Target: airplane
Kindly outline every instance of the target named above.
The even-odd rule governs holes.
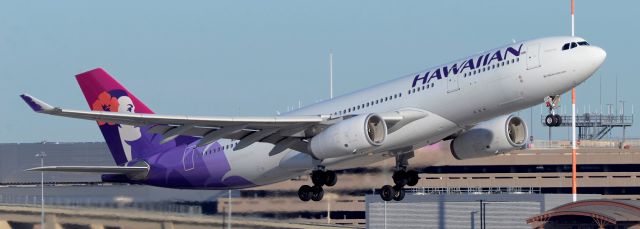
[[[52,106],[28,94],[21,94],[22,98],[35,112],[57,116],[96,121],[115,160],[115,166],[50,166],[33,168],[28,171],[80,172],[101,173],[103,182],[119,182],[182,189],[239,189],[276,183],[310,174],[311,184],[301,186],[297,194],[302,201],[320,201],[324,194],[323,186],[334,186],[338,179],[335,171],[363,166],[393,157],[396,161],[393,176],[394,185],[385,185],[379,189],[379,196],[386,201],[401,201],[405,194],[404,187],[416,185],[420,178],[417,171],[411,169],[408,160],[413,157],[416,149],[450,139],[451,154],[458,160],[493,156],[525,147],[528,131],[523,119],[510,113],[553,99],[584,82],[601,66],[606,58],[606,53],[602,48],[590,45],[584,38],[559,36],[517,42],[411,74],[276,116],[199,116],[155,114],[151,109],[102,69],[98,68],[77,75],[76,79],[92,111],[66,109]],[[559,120],[551,108],[550,125]]]

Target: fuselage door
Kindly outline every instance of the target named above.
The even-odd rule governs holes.
[[[459,74],[456,74],[449,77],[448,76],[447,83],[447,93],[450,93],[461,90],[460,89],[458,79],[459,78]]]
[[[193,170],[194,168],[195,160],[194,162],[195,152],[195,146],[188,146],[185,150],[183,156],[183,163],[184,171],[186,171]]]
[[[540,67],[541,67],[540,60],[540,50],[541,46],[538,42],[537,44],[531,44],[527,46],[527,70],[534,69]]]

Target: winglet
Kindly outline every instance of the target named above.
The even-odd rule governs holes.
[[[40,112],[52,110],[54,109],[54,107],[28,94],[23,94],[19,96],[36,112]]]

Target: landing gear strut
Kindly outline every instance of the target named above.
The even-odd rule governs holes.
[[[417,171],[413,170],[407,170],[408,164],[408,159],[413,157],[413,152],[410,153],[408,153],[396,156],[396,167],[392,177],[395,185],[394,186],[388,185],[383,186],[380,190],[380,194],[381,198],[385,201],[392,201],[390,200],[400,201],[404,199],[405,194],[404,185],[415,186],[418,182],[420,178]]]
[[[322,186],[326,185],[330,187],[335,185],[337,182],[337,176],[335,172],[336,171],[318,169],[313,171],[311,175],[311,179],[314,186],[303,185],[299,188],[298,193],[300,200],[305,201],[313,200],[314,201],[319,201],[323,199],[324,193]]]
[[[555,95],[557,96],[548,96],[544,98],[545,103],[549,110],[550,114],[545,117],[545,125],[552,127],[560,126],[562,123],[562,118],[560,115],[556,114],[556,110],[559,105],[560,99],[560,95]]]

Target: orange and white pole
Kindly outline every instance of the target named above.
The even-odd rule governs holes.
[[[572,90],[572,192],[573,202],[577,201],[577,163],[576,154],[577,149],[576,140],[576,104],[575,106],[576,97],[575,86]],[[574,5],[574,0],[571,0],[571,30],[572,36],[575,36],[575,24],[574,9],[575,3]]]

